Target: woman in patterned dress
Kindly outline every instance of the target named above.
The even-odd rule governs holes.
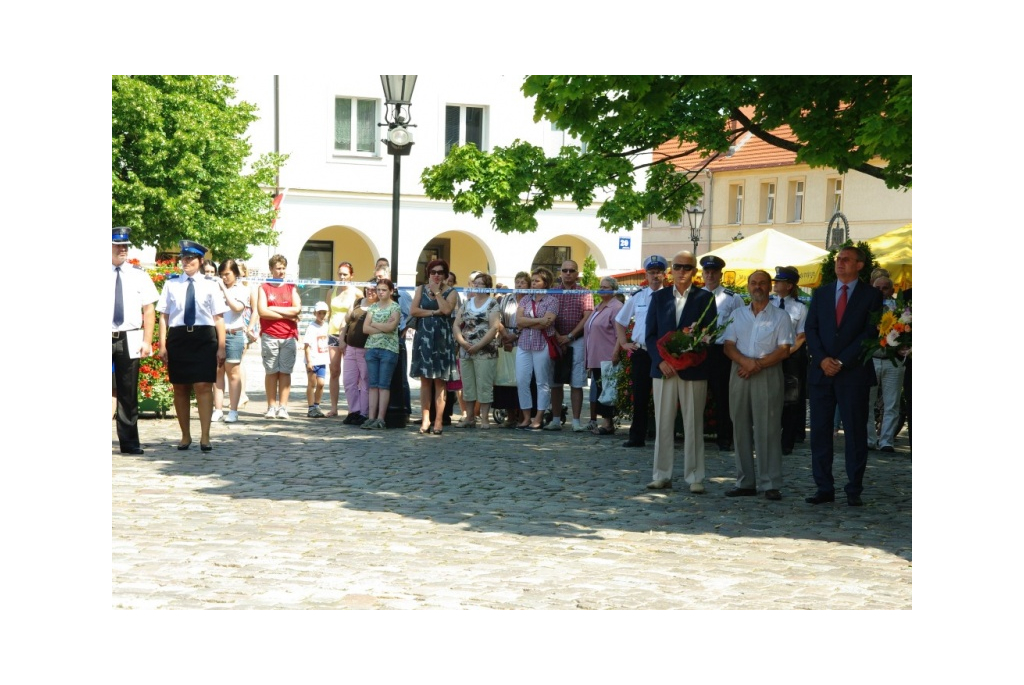
[[[422,416],[421,434],[432,433],[441,435],[448,381],[461,379],[457,371],[455,353],[456,347],[452,331],[451,315],[458,305],[458,296],[455,290],[446,286],[445,282],[449,269],[447,262],[441,259],[435,259],[428,263],[426,271],[427,282],[415,290],[409,313],[419,320],[412,348],[409,376],[421,379],[420,396]],[[431,401],[435,409],[435,426],[430,426],[430,415]]]

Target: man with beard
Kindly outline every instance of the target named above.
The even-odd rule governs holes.
[[[724,353],[731,361],[730,386],[730,411],[733,425],[737,473],[736,486],[725,493],[727,497],[756,496],[760,485],[767,500],[781,500],[782,448],[779,428],[784,389],[784,381],[781,363],[788,356],[794,337],[789,315],[783,309],[769,306],[770,274],[757,269],[748,278],[748,290],[751,300],[750,305],[734,310],[733,319],[724,334]],[[756,449],[758,472],[755,472],[754,453]]]

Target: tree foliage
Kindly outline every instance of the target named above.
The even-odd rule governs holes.
[[[541,148],[519,140],[485,154],[471,145],[455,148],[445,161],[423,171],[422,181],[428,197],[452,201],[454,210],[480,216],[487,207],[493,210],[492,226],[502,232],[531,232],[537,229],[536,212],[551,208],[555,200],[572,200],[581,210],[592,204],[599,189],[610,194],[597,213],[603,228],[611,232],[632,227],[651,213],[670,221],[679,220],[684,209],[698,200],[700,189],[690,181],[700,170],[680,174],[669,156],[640,164],[636,158],[671,140],[685,141],[679,156],[698,151],[710,161],[748,132],[775,146],[795,152],[797,161],[813,167],[829,167],[843,173],[853,169],[883,180],[889,188],[910,188],[912,183],[912,78],[908,76],[529,76],[522,87],[525,96],[535,98],[535,120],[548,119],[586,144],[585,153],[578,147],[563,147],[557,156],[547,157]],[[798,140],[781,140],[770,132],[788,123]],[[645,190],[636,189],[636,173],[646,174]]]
[[[858,273],[858,280],[870,286],[870,273],[879,266],[868,243],[863,241],[855,243],[849,239],[840,246],[830,251],[821,260],[821,280],[818,287],[834,284],[837,279],[835,271],[835,258],[839,251],[848,247],[855,247],[860,249],[865,256],[864,265]]]
[[[272,186],[277,169],[286,157],[270,153],[260,157],[249,174],[243,174],[243,164],[252,149],[244,135],[249,124],[256,119],[256,106],[245,102],[233,102],[232,76],[117,76],[112,77],[112,224],[132,227],[133,244],[172,248],[181,238],[200,241],[219,257],[248,258],[248,245],[276,243],[277,232],[271,227],[276,216],[270,195],[262,186]]]

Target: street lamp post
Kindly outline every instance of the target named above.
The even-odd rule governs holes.
[[[693,252],[695,258],[696,258],[701,235],[700,231],[705,211],[702,207],[699,206],[687,209],[688,218],[690,229],[690,237],[694,247]]]
[[[399,234],[401,158],[409,153],[414,142],[408,127],[413,126],[410,122],[411,99],[417,79],[416,75],[380,75],[385,97],[385,123],[378,125],[388,127],[386,138],[381,141],[387,144],[388,153],[394,157],[391,249],[390,266],[392,281],[397,287],[399,278],[399,262],[398,258]],[[407,354],[404,341],[400,340],[398,361],[390,383],[391,392],[389,404],[385,417],[385,423],[390,428],[402,428],[407,425],[409,395]]]
[[[412,133],[408,130],[410,119],[411,97],[418,77],[414,75],[380,75],[385,97],[385,124],[379,124],[388,127],[387,137],[381,141],[387,144],[388,153],[394,157],[392,216],[391,267],[393,281],[398,281],[398,255],[401,157],[410,153],[413,142]]]

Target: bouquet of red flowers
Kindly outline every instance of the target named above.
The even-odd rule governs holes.
[[[662,359],[668,363],[677,371],[696,366],[704,362],[708,353],[708,348],[725,329],[732,319],[719,324],[715,320],[706,325],[702,325],[714,299],[711,297],[704,311],[693,326],[670,332],[661,337],[657,342],[657,347]]]

